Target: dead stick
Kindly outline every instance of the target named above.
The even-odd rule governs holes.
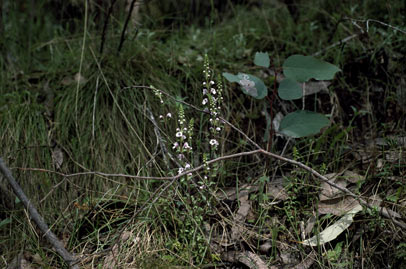
[[[56,251],[72,269],[79,269],[76,259],[71,253],[66,250],[63,244],[57,237],[49,228],[42,217],[28,198],[12,175],[10,170],[7,167],[2,159],[0,157],[0,171],[5,177],[13,189],[17,197],[21,200],[25,207],[28,211],[30,216],[47,239],[55,249]]]

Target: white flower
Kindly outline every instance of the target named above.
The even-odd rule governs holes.
[[[211,139],[209,143],[210,143],[210,145],[214,146],[218,146],[219,144],[217,140],[215,139]]]
[[[216,89],[215,88],[211,88],[211,92],[212,94],[216,94]]]
[[[179,168],[178,170],[178,174],[181,174],[184,170],[184,168]]]
[[[216,83],[214,81],[210,81],[210,84],[213,85]]]
[[[206,105],[208,101],[207,97],[206,99],[205,97],[202,102],[203,105]]]
[[[206,85],[206,82],[203,82],[203,85]]]
[[[208,91],[205,87],[203,90],[203,95],[205,95],[209,92]]]
[[[188,142],[185,142],[183,146],[184,149],[191,149],[193,148],[189,146]]]
[[[173,145],[172,149],[174,149],[178,147],[179,146],[178,142],[175,142]]]
[[[159,119],[162,119],[165,118],[161,115],[159,115]]]
[[[169,118],[173,117],[172,116],[171,113],[167,113],[166,117],[167,116]]]
[[[183,135],[183,133],[179,131],[179,132],[176,133],[176,137],[182,137]]]
[[[185,169],[186,170],[191,168],[191,165],[187,163],[186,162]]]
[[[220,127],[216,127],[216,131],[221,131],[221,128]]]
[[[184,156],[183,154],[179,154],[178,157],[179,160],[181,160],[185,157]]]

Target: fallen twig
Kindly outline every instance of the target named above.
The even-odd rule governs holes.
[[[47,239],[55,249],[56,251],[72,269],[79,269],[76,258],[69,252],[65,248],[63,244],[57,237],[49,228],[42,217],[28,198],[14,178],[2,159],[0,157],[0,171],[4,176],[7,180],[13,189],[17,197],[21,200],[25,207],[28,211],[30,216]]]

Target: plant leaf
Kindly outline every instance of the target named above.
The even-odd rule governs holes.
[[[221,74],[228,80],[228,81],[233,83],[234,82],[238,82],[240,79],[235,75],[225,72]]]
[[[238,82],[242,88],[242,89],[244,93],[253,97],[257,99],[263,99],[267,94],[267,89],[265,85],[262,80],[255,76],[242,73],[238,73],[238,78],[240,79]]]
[[[318,80],[329,80],[333,79],[335,74],[339,71],[341,71],[337,66],[315,58],[311,56],[296,55],[292,55],[286,59],[283,65],[283,71],[285,76],[299,82],[305,82],[312,78]]]
[[[284,134],[293,138],[298,138],[316,134],[320,131],[320,129],[329,125],[329,120],[322,114],[317,113],[305,110],[301,110],[290,113],[282,119],[279,131]]]
[[[303,94],[303,91],[299,83],[298,83],[294,80],[289,78],[285,78],[287,79],[282,80],[279,85],[278,92],[279,97],[284,100],[293,100],[302,98]]]
[[[269,68],[270,64],[270,60],[269,56],[267,52],[263,53],[264,52],[258,52],[255,54],[254,63],[255,65],[260,66],[267,68]]]
[[[343,232],[352,224],[354,215],[359,212],[362,211],[362,207],[363,206],[359,205],[354,208],[348,212],[336,222],[333,224],[329,226],[319,234],[314,236],[309,239],[303,241],[302,244],[310,246],[315,246],[322,245],[335,239],[336,238]]]

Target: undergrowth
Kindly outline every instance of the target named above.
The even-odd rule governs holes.
[[[327,90],[306,98],[306,105],[330,116],[331,125],[319,135],[301,139],[288,139],[278,136],[273,137],[271,151],[301,162],[323,174],[353,171],[363,176],[363,181],[352,185],[352,191],[364,197],[379,195],[384,205],[405,217],[405,187],[404,139],[405,134],[404,85],[405,34],[376,22],[369,22],[368,34],[365,22],[350,19],[375,19],[404,29],[404,7],[399,0],[386,4],[373,0],[360,3],[313,1],[294,6],[290,13],[286,5],[269,3],[227,6],[223,13],[211,6],[204,18],[185,22],[185,26],[174,26],[182,16],[163,16],[141,8],[141,24],[138,29],[129,32],[122,50],[117,52],[125,13],[114,13],[107,33],[104,53],[99,54],[101,32],[96,10],[89,10],[92,19],[84,29],[83,6],[73,6],[80,11],[78,17],[63,21],[52,16],[47,1],[38,1],[36,12],[29,14],[30,7],[16,1],[4,1],[1,31],[0,120],[1,154],[23,189],[67,248],[81,257],[83,268],[102,268],[106,265],[121,268],[166,268],[179,265],[190,267],[227,267],[234,263],[224,258],[224,251],[252,251],[265,259],[268,266],[293,266],[314,252],[312,268],[400,268],[406,264],[405,234],[389,220],[382,218],[377,211],[366,209],[357,215],[352,226],[331,243],[312,248],[300,244],[305,226],[313,223],[306,237],[318,233],[339,218],[330,214],[320,216],[317,210],[321,185],[311,174],[291,165],[259,155],[247,155],[210,165],[192,177],[187,175],[176,180],[145,180],[111,174],[162,177],[176,176],[181,169],[196,167],[212,159],[253,149],[248,141],[228,125],[218,122],[207,114],[187,105],[191,104],[203,110],[214,98],[202,92],[202,84],[214,81],[216,90],[222,88],[221,116],[262,146],[266,122],[263,105],[242,94],[239,88],[224,82],[218,75],[224,71],[237,72],[244,67],[271,85],[273,74],[251,65],[255,51],[267,51],[278,68],[289,55],[319,53],[318,57],[340,66],[343,71]],[[19,253],[35,267],[62,268],[63,263],[31,222],[22,205],[2,180],[0,212],[0,265],[5,268]],[[301,109],[302,100],[286,102],[278,100],[273,105],[274,112],[286,113],[288,108]],[[241,222],[234,215],[249,201],[251,210]],[[107,249],[118,241],[122,242],[119,253],[112,259]],[[208,80],[204,76],[206,54],[214,77]],[[274,196],[270,190],[282,187],[286,194],[285,200]],[[359,36],[328,49],[330,45],[354,34]],[[157,97],[151,86],[168,94]],[[184,128],[191,133],[177,135]],[[194,149],[188,152],[185,142]],[[94,170],[111,175],[94,174]]]

